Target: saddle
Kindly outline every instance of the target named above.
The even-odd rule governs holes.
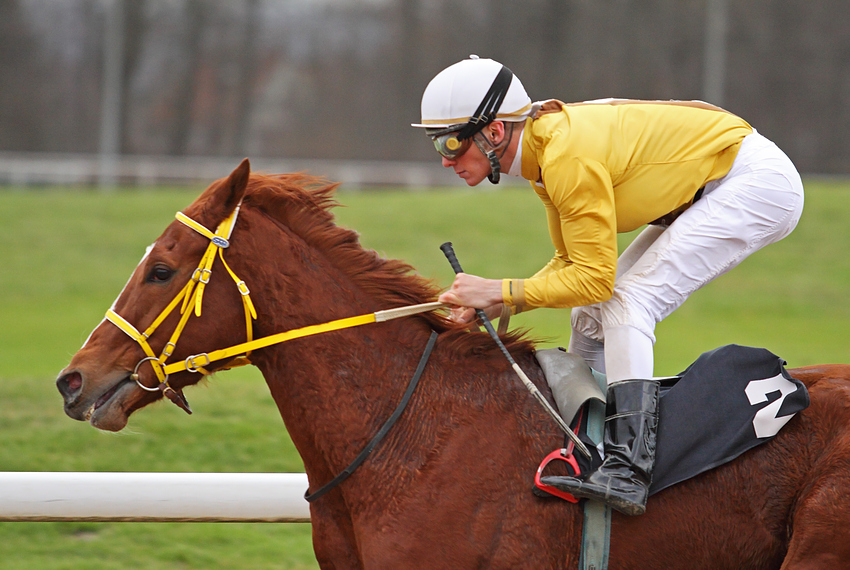
[[[606,400],[606,395],[601,388],[597,377],[582,357],[568,352],[563,348],[536,350],[535,356],[544,374],[552,392],[558,410],[567,423],[572,421],[582,406],[589,400],[593,399],[603,404]]]

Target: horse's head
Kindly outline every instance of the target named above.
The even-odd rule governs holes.
[[[235,358],[248,352],[251,360],[265,375],[271,370],[278,372],[285,361],[316,360],[305,343],[294,343],[294,348],[273,347],[267,340],[309,328],[312,334],[331,329],[311,326],[340,319],[434,300],[438,294],[434,284],[418,275],[403,261],[386,259],[360,245],[357,232],[335,225],[333,213],[335,184],[305,174],[251,175],[247,159],[226,178],[215,182],[171,223],[148,251],[111,309],[56,381],[69,416],[105,430],[118,431],[124,427],[131,413],[164,396],[189,411],[181,390],[217,369],[236,365]],[[444,316],[431,313],[421,316],[417,327],[405,327],[412,335],[427,334],[428,327],[442,332],[450,326]]]
[[[215,271],[224,273],[209,281],[210,270],[223,244],[227,248],[227,241],[212,235],[236,209],[245,192],[250,172],[250,166],[246,158],[227,178],[214,182],[174,223],[170,224],[145,255],[104,320],[94,331],[57,380],[57,386],[64,399],[65,412],[72,418],[89,422],[99,429],[117,431],[123,428],[132,412],[160,398],[164,394],[183,407],[182,387],[199,381],[208,364],[203,358],[188,361],[186,368],[168,376],[164,364],[166,360],[173,363],[226,345],[237,333],[235,328],[241,325],[241,336],[245,338],[245,323],[238,285],[225,274],[219,261]],[[179,329],[181,333],[175,342],[174,332]],[[203,259],[211,255],[208,266]]]

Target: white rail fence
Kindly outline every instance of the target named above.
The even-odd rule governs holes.
[[[184,522],[310,522],[309,506],[303,495],[309,485],[305,473],[164,473],[72,472],[0,472],[0,521]]]

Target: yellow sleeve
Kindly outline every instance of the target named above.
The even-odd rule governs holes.
[[[522,280],[504,280],[503,285],[503,296],[506,302],[515,312],[536,307],[571,307],[588,305],[609,299],[613,290],[617,259],[616,219],[612,182],[606,168],[594,161],[573,158],[569,159],[553,160],[543,166],[542,175],[546,189],[538,192],[546,209],[550,235],[556,253],[547,265],[530,278]]]
[[[570,263],[562,236],[560,214],[557,208],[552,201],[544,187],[533,183],[533,187],[544,205],[550,238],[555,248],[554,256],[544,267],[531,277],[542,277],[550,273],[561,269]]]

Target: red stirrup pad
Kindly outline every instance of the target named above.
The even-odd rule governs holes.
[[[578,463],[572,452],[572,449],[562,448],[553,451],[543,459],[535,475],[535,484],[539,489],[572,503],[577,503],[578,499],[571,495],[552,486],[541,483],[541,476],[543,471],[548,464],[555,460],[566,461],[574,471],[574,476],[578,477],[581,473]]]

